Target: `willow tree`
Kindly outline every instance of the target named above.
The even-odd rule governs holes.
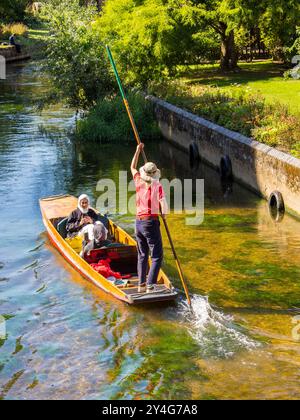
[[[214,51],[218,41],[211,29],[203,29],[200,37],[198,29],[193,23],[185,22],[178,7],[177,3],[172,0],[106,0],[104,4],[103,13],[94,25],[95,30],[101,40],[111,45],[117,57],[118,64],[129,82],[139,83],[145,86],[149,80],[175,75],[178,65],[197,62],[200,57],[205,58]]]

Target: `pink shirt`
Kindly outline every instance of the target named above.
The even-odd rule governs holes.
[[[156,216],[160,214],[160,202],[165,196],[162,186],[159,181],[153,181],[151,186],[147,185],[141,178],[140,173],[135,173],[134,180],[136,188],[136,198],[137,216]]]

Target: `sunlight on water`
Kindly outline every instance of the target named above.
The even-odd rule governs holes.
[[[180,302],[180,311],[181,315],[188,324],[188,328],[191,335],[201,346],[201,352],[203,356],[228,358],[233,356],[237,352],[244,349],[250,350],[258,348],[260,344],[252,340],[243,333],[238,325],[234,323],[233,317],[212,308],[206,296],[195,295],[191,298],[192,308],[192,312],[186,301]]]

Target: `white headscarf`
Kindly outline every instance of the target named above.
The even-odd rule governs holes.
[[[89,210],[90,205],[90,201],[89,197],[85,194],[84,194],[80,195],[80,196],[78,200],[78,207],[80,211],[84,214],[87,214]],[[83,207],[81,205],[81,201],[84,200],[85,198],[88,202],[88,206],[87,209],[83,209]]]

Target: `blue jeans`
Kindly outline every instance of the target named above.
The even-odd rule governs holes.
[[[136,234],[138,253],[138,267],[139,285],[146,283],[149,254],[149,252],[152,260],[151,267],[148,274],[147,285],[150,286],[157,283],[158,275],[162,264],[163,256],[163,250],[161,233],[160,228],[160,221],[157,219],[151,219],[147,220],[136,220]]]

